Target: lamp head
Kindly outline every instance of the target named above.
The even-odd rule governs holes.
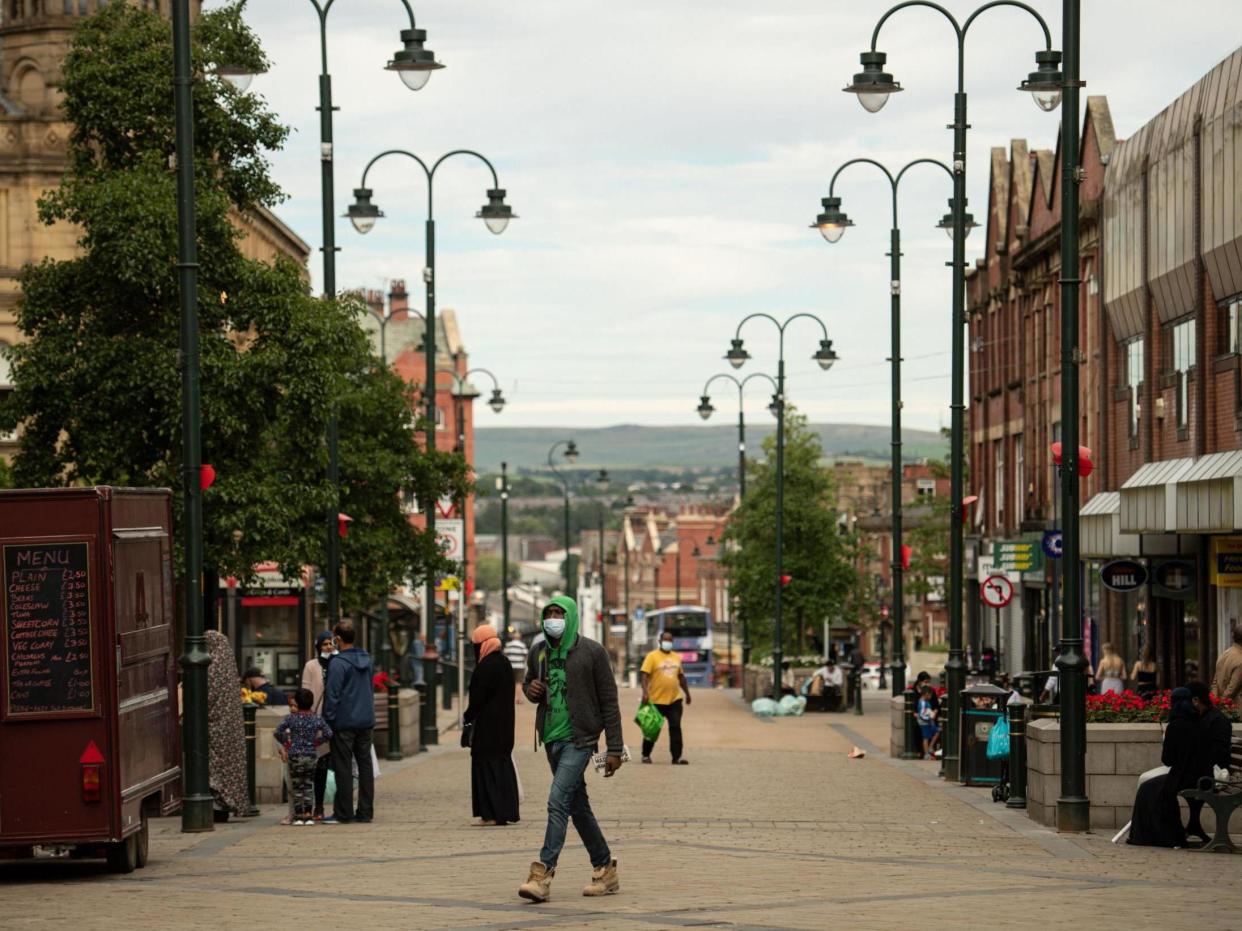
[[[829,370],[838,358],[832,346],[832,341],[827,339],[820,340],[819,348],[813,356],[813,359],[818,363],[822,370]]]
[[[246,93],[257,73],[264,73],[263,70],[255,70],[244,65],[228,64],[216,66],[214,73],[219,77],[226,81],[239,93]]]
[[[425,86],[433,71],[445,67],[435,61],[434,53],[424,47],[427,31],[417,28],[401,30],[400,37],[404,47],[395,53],[390,61],[385,65],[385,70],[395,71],[408,88],[416,91]]]
[[[576,462],[579,457],[579,453],[574,440],[569,440],[563,455],[566,460],[572,464]]]
[[[701,396],[700,403],[697,408],[698,415],[705,421],[709,419],[715,410],[710,400],[710,396],[706,395]]]
[[[372,189],[366,188],[354,189],[355,201],[349,206],[345,215],[349,218],[356,231],[361,234],[366,234],[373,228],[377,220],[385,215],[378,207],[371,202]]]
[[[598,472],[596,479],[596,483],[602,488],[607,488],[610,483],[610,477],[607,469],[601,468]]]
[[[948,201],[949,212],[945,214],[936,227],[945,230],[949,238],[953,238],[954,227],[953,218],[954,201],[951,197]],[[974,219],[972,214],[965,212],[963,216],[963,236],[968,237],[971,231],[979,225]]]
[[[779,394],[774,393],[767,408],[774,418],[779,418],[782,406]]]
[[[740,369],[750,357],[749,353],[745,350],[742,338],[731,339],[731,347],[724,357],[734,369]]]
[[[874,113],[879,111],[887,102],[889,95],[903,90],[900,84],[894,81],[892,75],[882,70],[886,60],[886,54],[878,51],[865,51],[859,57],[864,70],[854,75],[853,83],[847,86],[843,90],[857,95],[860,103],[868,112]]]
[[[497,188],[487,190],[488,203],[476,213],[476,217],[483,219],[489,231],[497,235],[504,231],[511,219],[517,218],[510,206],[504,203],[506,190]]]
[[[816,221],[812,226],[819,229],[824,239],[831,244],[840,240],[847,227],[854,225],[852,220],[840,209],[841,198],[837,197],[826,197],[821,200],[823,212],[817,216]]]
[[[1045,112],[1053,111],[1060,103],[1063,86],[1063,76],[1059,68],[1062,57],[1060,51],[1047,50],[1036,52],[1037,71],[1030,73],[1027,79],[1022,82],[1018,89],[1030,92],[1037,106]]]
[[[506,402],[500,389],[496,388],[492,390],[490,399],[488,403],[492,411],[497,414],[501,413],[505,406]]]

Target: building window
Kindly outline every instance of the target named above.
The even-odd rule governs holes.
[[[6,397],[13,387],[11,373],[11,366],[7,355],[9,348],[7,343],[0,341],[0,399]],[[0,442],[10,442],[16,440],[16,434],[0,430]]]
[[[435,415],[436,419],[435,427],[437,431],[443,430],[446,428],[444,408],[437,406]]]
[[[935,496],[935,478],[920,478],[916,480],[916,489],[918,498],[931,498]]]
[[[1026,515],[1025,507],[1026,493],[1024,466],[1024,459],[1023,438],[1022,434],[1017,434],[1013,438],[1014,475],[1015,515],[1019,521],[1025,519]]]
[[[1190,318],[1172,327],[1172,367],[1176,376],[1176,389],[1177,425],[1179,429],[1185,429],[1188,423],[1189,393],[1189,372],[1195,365],[1195,320]]]
[[[1242,296],[1236,296],[1220,305],[1223,325],[1222,353],[1242,353]]]
[[[993,441],[994,479],[994,524],[997,532],[1003,533],[1005,529],[1005,515],[1004,511],[1005,489],[1005,467],[1004,440]]]
[[[1144,354],[1144,341],[1140,336],[1125,345],[1126,364],[1125,368],[1127,389],[1129,394],[1129,435],[1137,438],[1141,416],[1141,390],[1143,382]]]

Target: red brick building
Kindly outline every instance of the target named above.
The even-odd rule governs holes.
[[[1080,162],[1080,441],[1092,450],[1095,472],[1081,482],[1084,607],[1095,641],[1110,640],[1131,664],[1145,646],[1152,648],[1165,685],[1207,672],[1233,621],[1242,615],[1242,574],[1233,573],[1230,554],[1242,551],[1242,376],[1239,339],[1242,281],[1242,157],[1242,55],[1237,51],[1125,141],[1116,141],[1104,98],[1087,99]],[[1008,150],[993,149],[985,253],[968,280],[971,491],[979,496],[970,531],[978,537],[978,577],[988,574],[993,542],[1031,540],[1058,525],[1059,491],[1049,446],[1060,438],[1060,153],[1031,151],[1017,139]],[[1047,668],[1058,635],[1058,560],[1048,560],[1045,569],[1011,574],[1020,592],[998,625],[1006,669]],[[1146,569],[1147,582],[1124,594],[1101,585],[1100,566],[1115,559],[1134,559]],[[973,635],[995,640],[991,623]]]

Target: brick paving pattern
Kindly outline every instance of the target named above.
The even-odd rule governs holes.
[[[881,704],[868,702],[868,715],[819,715],[769,721],[757,719],[732,694],[699,691],[685,718],[689,767],[670,767],[664,743],[655,749],[655,766],[628,765],[612,780],[587,775],[593,805],[620,865],[621,894],[597,900],[580,896],[591,868],[572,828],[548,904],[530,905],[515,895],[542,840],[548,771],[542,755],[531,752],[531,707],[519,708],[517,761],[526,796],[520,825],[481,829],[470,822],[469,760],[449,733],[443,746],[412,760],[382,765],[374,824],[281,828],[278,805],[249,821],[218,826],[212,834],[181,835],[175,818],[153,824],[150,865],[129,876],[110,876],[101,864],[63,861],[0,865],[0,918],[5,929],[57,927],[139,929],[253,927],[446,929],[609,928],[647,929],[701,927],[774,929],[835,927],[1012,928],[1054,927],[1071,922],[1094,930],[1159,928],[1237,928],[1242,907],[1238,860],[1233,857],[1113,846],[1106,836],[1060,837],[991,802],[989,791],[946,786],[936,778],[936,764],[894,762],[876,748],[887,744],[887,717]],[[848,760],[846,754],[855,743],[869,750],[865,760]],[[623,692],[623,705],[632,719],[638,693]],[[626,738],[636,752],[639,730],[629,722]]]

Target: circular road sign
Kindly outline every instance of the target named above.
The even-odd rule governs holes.
[[[1004,607],[1009,604],[1013,597],[1014,592],[1012,582],[1004,575],[992,575],[987,578],[980,588],[981,599],[987,606],[998,609]]]

